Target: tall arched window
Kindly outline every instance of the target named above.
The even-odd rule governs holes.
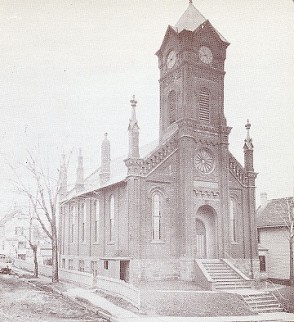
[[[168,96],[169,114],[169,124],[171,124],[175,122],[176,120],[176,116],[177,102],[176,93],[175,91],[171,91]]]
[[[115,218],[114,209],[114,199],[113,195],[111,195],[110,200],[110,213],[109,220],[110,218],[109,223],[109,240],[112,241],[113,241],[114,237],[114,222]]]
[[[86,214],[85,205],[86,204],[82,203],[80,205],[80,217],[82,220],[82,225],[81,229],[82,227],[81,236],[81,240],[84,242],[86,238],[85,236],[86,234]]]
[[[94,213],[95,219],[94,236],[94,241],[97,242],[99,241],[99,228],[100,212],[100,204],[99,200],[98,200],[94,202]]]
[[[199,117],[200,121],[207,123],[209,123],[210,116],[209,109],[209,92],[207,88],[202,87],[200,90],[200,94],[199,107],[200,108],[199,113]]]
[[[237,207],[236,200],[234,199],[230,199],[230,229],[231,241],[235,243],[237,242]]]
[[[76,221],[76,206],[74,205],[71,206],[71,212],[70,210],[71,216],[71,229],[70,233],[71,237],[71,242],[74,242],[75,225]]]
[[[158,241],[162,239],[161,224],[161,197],[159,193],[155,193],[152,198],[152,216],[153,220],[152,235],[152,239],[156,241]]]

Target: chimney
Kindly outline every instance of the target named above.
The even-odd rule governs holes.
[[[101,148],[101,163],[100,180],[100,184],[102,185],[109,181],[110,177],[110,142],[107,137],[107,133],[105,133],[103,143],[102,141]]]
[[[265,207],[267,204],[267,194],[266,192],[262,192],[260,195],[261,207]]]
[[[82,191],[84,188],[84,175],[83,160],[82,151],[80,147],[79,152],[78,161],[77,172],[77,176],[76,183],[75,187],[77,191]]]

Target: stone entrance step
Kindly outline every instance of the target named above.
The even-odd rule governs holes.
[[[244,279],[229,266],[224,262],[219,259],[215,259],[211,260],[209,259],[207,260],[202,260],[201,263],[205,270],[207,275],[212,279],[214,284],[214,288],[220,290],[224,290],[241,289],[250,288],[249,282]]]
[[[245,301],[254,312],[261,313],[267,313],[280,312],[284,311],[280,303],[272,293],[262,293],[258,294],[250,294],[242,295],[242,296]]]

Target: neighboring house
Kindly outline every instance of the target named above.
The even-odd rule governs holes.
[[[259,248],[260,268],[261,272],[265,272],[268,278],[275,280],[289,280],[289,260],[290,262],[289,253],[290,255],[289,246],[289,232],[287,226],[289,222],[287,210],[289,205],[293,199],[292,197],[267,200],[267,193],[261,193],[261,205],[257,210],[257,224]]]
[[[38,223],[34,220],[32,221],[29,214],[25,213],[20,210],[13,210],[5,215],[0,221],[0,257],[13,260],[15,258],[29,261],[33,261],[33,253],[28,241],[30,237],[33,242],[38,244],[38,261],[43,264],[50,263],[51,259],[51,254],[47,249],[51,249],[51,245]]]
[[[27,243],[27,239],[29,236],[29,227],[30,225],[28,215],[23,213],[21,210],[13,210],[4,216],[0,221],[0,256],[8,258],[12,259],[15,258],[26,260]]]
[[[249,134],[250,124],[246,123],[247,135],[244,146],[244,167],[239,163],[228,149],[230,129],[227,123],[224,112],[224,66],[228,42],[191,3],[175,27],[168,26],[162,45],[157,53],[160,72],[160,126],[159,141],[139,149],[139,128],[135,110],[137,102],[134,96],[131,101],[132,115],[128,126],[129,138],[129,155],[114,160],[110,159],[110,143],[106,133],[102,146],[101,167],[84,179],[83,156],[79,154],[76,187],[68,192],[66,166],[62,166],[63,185],[61,192],[60,215],[60,264],[62,268],[90,272],[135,283],[144,280],[175,279],[195,280],[195,259],[231,258],[247,273],[254,269],[253,264],[258,264],[257,235],[255,220],[255,174],[253,166],[253,144]]]

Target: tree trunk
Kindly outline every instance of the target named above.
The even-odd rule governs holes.
[[[37,247],[35,244],[32,248],[34,257],[34,277],[38,278],[38,267],[37,252]]]
[[[294,238],[292,235],[289,240],[290,256],[290,285],[293,286],[294,286],[294,265],[293,260],[294,256],[293,251],[293,246]]]
[[[56,226],[52,226],[52,282],[55,283],[59,281],[58,266],[58,250],[57,239],[57,235]]]

